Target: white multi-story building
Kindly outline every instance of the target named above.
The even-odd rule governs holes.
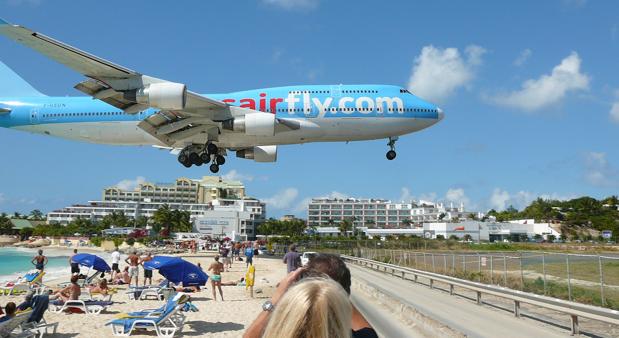
[[[185,178],[178,178],[174,184],[162,184],[142,183],[133,190],[124,190],[117,187],[107,188],[103,190],[103,199],[99,201],[90,201],[85,204],[77,204],[47,213],[47,223],[65,225],[79,218],[96,222],[101,221],[104,217],[113,213],[121,213],[130,218],[146,217],[151,218],[158,209],[166,205],[171,209],[175,210],[188,211],[192,222],[201,217],[209,217],[217,213],[226,213],[227,217],[235,217],[239,226],[234,229],[240,234],[252,239],[255,235],[255,227],[265,219],[266,211],[265,204],[256,199],[245,197],[245,188],[241,182],[224,180],[220,177],[205,176],[200,180],[193,180]]]
[[[353,221],[357,227],[366,226],[370,228],[391,228],[420,226],[423,222],[435,222],[441,220],[467,219],[473,213],[464,211],[464,207],[462,203],[458,209],[452,205],[448,207],[441,203],[422,201],[412,201],[408,203],[394,203],[390,200],[374,199],[339,199],[317,198],[310,201],[308,208],[308,226],[330,226],[347,219]]]
[[[374,229],[363,227],[356,228],[358,232],[372,238],[376,237],[383,238],[387,236],[414,236],[423,237],[429,239],[435,239],[440,236],[445,239],[455,236],[459,239],[464,239],[467,235],[473,241],[501,241],[505,240],[514,241],[522,241],[528,239],[532,239],[539,235],[548,240],[548,236],[554,236],[556,240],[561,236],[557,231],[553,229],[549,223],[535,223],[534,220],[522,220],[524,221],[502,222],[485,222],[475,221],[453,222],[435,222],[423,223],[420,227],[412,228],[402,228],[398,229],[390,228],[382,228]],[[343,236],[338,227],[318,227],[315,232],[321,236]],[[345,236],[352,236],[352,232],[350,229]]]

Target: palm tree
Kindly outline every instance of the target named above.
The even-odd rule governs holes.
[[[348,235],[348,231],[352,229],[352,224],[350,220],[349,219],[345,219],[341,221],[338,227],[340,233],[346,236]]]
[[[34,219],[32,220],[38,220],[36,221],[42,220],[44,219],[44,215],[40,210],[36,209],[30,212],[30,218]]]

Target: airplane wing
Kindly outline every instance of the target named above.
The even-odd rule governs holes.
[[[145,75],[120,65],[111,62],[21,26],[10,24],[0,18],[0,34],[28,47],[82,74],[88,78],[74,87],[96,99],[101,100],[130,114],[134,114],[149,108],[159,109],[159,112],[142,121],[139,126],[168,146],[181,143],[182,141],[199,133],[209,133],[209,139],[216,140],[222,121],[229,120],[235,115],[243,114],[243,111],[230,106],[223,102],[189,91],[184,84],[172,82]]]

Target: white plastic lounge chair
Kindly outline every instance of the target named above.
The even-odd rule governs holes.
[[[0,337],[4,338],[7,337],[22,337],[20,328],[22,324],[26,323],[30,315],[31,311],[26,311],[28,312],[23,312],[16,315],[15,317],[1,323],[0,324]],[[28,335],[23,335],[23,337],[28,337]]]
[[[112,304],[112,302],[99,301],[77,300],[69,300],[63,303],[57,302],[50,303],[49,308],[50,312],[59,313],[63,312],[66,310],[78,310],[83,313],[90,314],[99,314]]]
[[[107,302],[112,301],[113,294],[117,293],[115,292],[117,291],[111,291],[106,295],[99,293],[92,293],[90,289],[91,288],[82,288],[81,290],[81,294],[80,299],[91,301],[105,301]]]
[[[172,291],[173,289],[168,286],[168,281],[164,280],[159,284],[155,286],[141,287],[137,287],[129,288],[127,292],[128,296],[130,300],[137,300],[135,299],[144,300],[149,299],[163,300],[165,297],[165,291]]]
[[[25,275],[17,280],[13,285],[0,286],[0,294],[5,295],[17,295],[25,293],[31,289],[42,285],[41,281],[43,276],[45,275],[45,271],[41,272],[37,270],[36,272],[30,272]]]
[[[148,315],[144,317],[117,319],[105,324],[112,326],[112,331],[115,336],[130,336],[133,331],[137,329],[150,330],[154,330],[158,337],[169,338],[173,337],[177,331],[181,331],[185,319],[184,315],[176,316],[182,305],[178,305],[168,309],[164,312],[158,315]]]

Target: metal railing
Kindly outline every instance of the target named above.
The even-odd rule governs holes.
[[[357,247],[344,249],[336,248],[318,249],[318,251],[345,254],[442,274],[469,280],[508,287],[514,289],[619,310],[619,255],[593,255],[535,251],[500,252],[496,251],[473,252],[435,251],[428,252],[408,250]]]
[[[384,272],[388,272],[403,279],[410,280],[417,282],[419,277],[428,279],[430,288],[434,288],[434,282],[440,282],[449,285],[449,294],[454,295],[454,287],[461,287],[476,292],[476,296],[477,304],[482,304],[482,294],[495,296],[510,300],[514,302],[514,315],[520,318],[520,304],[523,303],[545,308],[568,314],[571,320],[571,334],[579,334],[578,318],[581,317],[600,321],[611,324],[619,325],[619,311],[609,309],[575,302],[516,290],[504,287],[476,282],[444,275],[437,273],[399,266],[374,260],[346,255],[340,256],[346,261],[350,262]],[[407,278],[407,276],[413,276],[413,279]]]

